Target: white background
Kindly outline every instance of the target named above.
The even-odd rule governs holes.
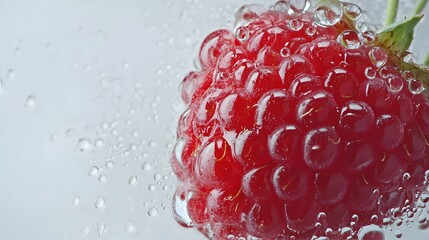
[[[177,87],[184,75],[192,69],[199,44],[208,33],[220,27],[230,27],[234,11],[248,1],[206,0],[37,0],[0,0],[0,240],[22,240],[95,239],[118,240],[136,239],[153,240],[193,240],[204,239],[196,231],[183,229],[174,222],[170,205],[175,186],[175,179],[169,168],[169,156],[175,141],[176,120],[183,109]],[[379,24],[383,21],[385,0],[371,1],[361,1],[370,11],[366,14],[372,23]],[[419,58],[429,47],[429,43],[426,39],[428,26],[427,20],[419,29],[414,48]],[[416,234],[429,234],[403,228],[403,239],[419,239]],[[401,10],[402,16],[410,11],[413,1],[407,1]],[[267,5],[275,2],[259,0]]]

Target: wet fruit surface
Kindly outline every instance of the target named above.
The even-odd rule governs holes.
[[[215,239],[252,236],[264,239],[310,238],[323,228],[333,229],[332,236],[355,237],[361,227],[372,224],[380,225],[384,217],[388,217],[394,213],[388,210],[402,207],[403,201],[380,201],[393,194],[402,194],[410,203],[414,201],[426,168],[429,113],[427,113],[429,104],[422,92],[409,87],[412,80],[405,76],[388,58],[387,50],[373,45],[362,37],[362,33],[343,27],[343,19],[353,20],[360,8],[355,5],[326,5],[311,11],[298,11],[281,1],[271,10],[260,11],[254,6],[243,7],[236,16],[247,20],[245,25],[238,27],[236,32],[221,29],[207,36],[202,45],[199,55],[201,70],[189,74],[182,83],[182,97],[188,107],[179,124],[178,137],[183,145],[177,148],[171,164],[180,181],[176,195],[190,195],[188,209],[192,222],[187,226],[194,226],[206,235]],[[353,231],[343,231],[353,222]],[[358,214],[359,222],[351,219]],[[343,8],[349,11],[343,17]],[[326,218],[319,219],[322,212]]]

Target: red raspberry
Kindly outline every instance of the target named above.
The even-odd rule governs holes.
[[[177,220],[183,225],[194,226],[212,239],[231,239],[252,236],[264,239],[309,239],[329,228],[333,230],[329,235],[338,240],[342,229],[352,224],[353,232],[343,231],[343,239],[353,235],[360,227],[370,224],[380,224],[381,218],[396,215],[406,199],[413,203],[417,192],[421,189],[427,164],[429,127],[429,102],[419,89],[407,87],[414,81],[404,77],[397,65],[388,58],[389,51],[373,44],[353,28],[353,15],[335,16],[337,5],[326,6],[325,19],[321,20],[318,12],[299,11],[295,8],[283,9],[280,1],[275,10],[262,11],[256,6],[243,7],[238,15],[247,21],[247,25],[240,27],[235,34],[228,30],[219,30],[212,33],[203,41],[199,56],[201,70],[189,73],[182,82],[182,98],[189,108],[180,119],[178,131],[178,142],[173,153],[172,166],[179,180],[175,204]],[[179,211],[180,205],[187,211]]]

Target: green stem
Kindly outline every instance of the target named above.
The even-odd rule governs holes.
[[[387,11],[385,23],[385,27],[395,22],[398,10],[398,4],[399,0],[388,0]]]
[[[418,4],[416,9],[415,10],[414,14],[417,15],[421,14],[425,8],[429,0],[420,0]]]

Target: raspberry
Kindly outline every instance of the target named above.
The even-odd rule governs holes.
[[[360,227],[381,223],[381,219],[394,216],[406,201],[415,203],[416,195],[423,187],[424,172],[428,169],[429,102],[423,92],[416,90],[414,79],[410,79],[391,58],[391,50],[380,47],[355,29],[354,22],[357,17],[350,9],[360,10],[357,5],[341,3],[322,6],[327,15],[323,22],[319,11],[299,10],[282,0],[273,10],[264,10],[254,5],[243,7],[236,16],[247,23],[239,27],[235,36],[230,30],[219,30],[212,33],[204,40],[199,55],[201,70],[189,73],[182,82],[182,98],[189,109],[180,117],[177,141],[171,163],[179,181],[174,202],[177,220],[183,225],[197,228],[211,239],[234,239],[251,236],[263,239],[309,239],[320,234],[323,229],[334,229],[329,233],[333,239],[355,237]],[[336,10],[347,9],[347,14],[336,16]],[[187,210],[181,213],[177,208],[184,202]],[[340,229],[350,226],[353,221],[353,232]]]

